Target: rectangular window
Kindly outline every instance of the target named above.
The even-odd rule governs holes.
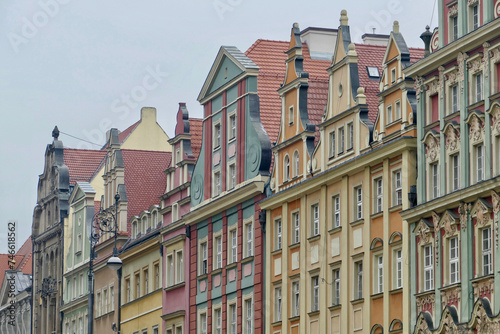
[[[114,286],[110,286],[109,290],[110,300],[110,311],[114,311]]]
[[[395,120],[397,120],[401,119],[401,100],[400,102],[399,100],[395,102]]]
[[[281,219],[275,221],[275,245],[274,249],[277,250],[281,249],[282,247],[282,224]]]
[[[222,313],[220,308],[218,309],[216,309],[214,313],[215,313],[215,320],[214,318],[215,326],[215,334],[222,334]]]
[[[290,107],[289,108],[289,125],[295,124],[294,123],[294,107],[292,106]]]
[[[449,278],[450,280],[450,284],[452,284],[458,282],[459,278],[459,261],[458,238],[454,237],[449,239],[449,268],[450,274]]]
[[[235,187],[236,185],[236,166],[235,164],[231,164],[229,167],[229,189],[231,189]]]
[[[363,264],[362,260],[354,263],[354,278],[356,283],[354,286],[354,299],[362,299],[363,297]]]
[[[488,275],[492,273],[492,247],[491,232],[491,228],[484,228],[481,233],[482,237],[482,274],[484,275]]]
[[[155,289],[159,289],[160,285],[160,274],[159,263],[155,263],[157,264],[154,264],[155,282]]]
[[[82,235],[80,234],[78,234],[77,239],[77,253],[81,252],[82,250]]]
[[[482,144],[476,146],[476,167],[477,175],[476,173],[477,178],[477,182],[483,181],[484,177],[484,147]]]
[[[403,250],[399,249],[395,251],[395,283],[394,288],[399,289],[397,288],[402,288],[402,251]]]
[[[214,196],[216,196],[220,195],[222,191],[221,172],[219,171],[215,172],[214,173]]]
[[[319,309],[319,276],[313,276],[311,279],[311,291],[312,289],[311,298],[311,312],[318,311]]]
[[[376,264],[377,278],[376,289],[376,293],[382,293],[383,291],[383,285],[384,279],[383,272],[384,268],[383,263],[383,256],[381,255],[376,257]]]
[[[431,164],[432,187],[432,199],[434,199],[438,197],[439,195],[439,167],[438,163]]]
[[[333,286],[332,287],[332,305],[339,305],[340,303],[340,269],[337,268],[332,271]]]
[[[214,130],[214,149],[217,149],[221,144],[221,127],[220,123],[216,124],[215,123]]]
[[[454,191],[459,189],[460,185],[460,172],[459,167],[460,163],[458,154],[451,156],[452,164],[452,190]]]
[[[126,296],[126,302],[130,302],[131,300],[131,291],[130,278],[126,278],[125,280]]]
[[[246,324],[245,333],[248,334],[252,334],[253,332],[253,313],[252,300],[250,299],[246,300],[245,301],[245,326]]]
[[[396,69],[395,67],[391,69],[391,83],[395,83],[396,81]]]
[[[300,314],[300,285],[299,281],[294,281],[296,282],[292,282],[292,316],[299,316]]]
[[[230,231],[230,237],[231,253],[230,255],[231,263],[233,263],[237,262],[237,231],[238,230],[234,229]]]
[[[394,203],[393,201],[394,206],[397,206],[402,204],[402,174],[400,170],[399,171],[395,171],[393,174],[394,190]]]
[[[476,5],[472,7],[472,27],[473,29],[477,29],[479,26],[479,12],[478,5]]]
[[[348,130],[347,146],[347,150],[349,150],[353,148],[353,123],[349,123],[347,126]]]
[[[375,179],[376,202],[375,205],[375,213],[382,212],[383,208],[383,182],[382,178]]]
[[[245,247],[246,253],[246,257],[253,256],[253,226],[252,222],[250,222],[245,225],[245,231],[246,249]]]
[[[207,274],[208,270],[208,251],[207,242],[203,242],[200,246],[200,275]]]
[[[236,334],[237,332],[237,313],[236,304],[231,304],[229,308],[229,330],[230,334]]]
[[[458,16],[454,16],[452,19],[452,41],[457,40],[458,38]]]
[[[83,274],[80,274],[80,296],[82,296],[84,292],[84,278]]]
[[[335,228],[340,227],[341,218],[340,214],[340,196],[335,196],[333,199],[334,214],[333,219],[333,227]]]
[[[108,311],[108,293],[107,289],[103,289],[103,303],[102,301],[103,307],[103,314],[106,314]]]
[[[387,116],[387,124],[389,124],[393,122],[393,115],[392,108],[392,104],[389,104],[386,108],[387,114],[386,112]]]
[[[101,294],[99,291],[97,294],[97,299],[96,297],[97,304],[96,306],[97,310],[96,314],[98,317],[102,315],[101,310]]]
[[[355,188],[356,204],[356,219],[359,220],[363,218],[363,205],[362,186]]]
[[[233,114],[229,116],[229,138],[230,140],[235,138],[236,136],[236,114]]]
[[[311,236],[314,236],[319,235],[319,205],[317,204],[311,206],[311,218],[312,222],[311,227]]]
[[[184,280],[183,273],[183,252],[181,251],[177,251],[176,256],[176,282],[179,283],[183,282]]]
[[[140,286],[140,275],[141,274],[137,273],[135,275],[135,299],[140,298],[140,291],[141,293]]]
[[[281,321],[282,317],[282,291],[281,287],[277,287],[276,289],[275,287],[275,309],[274,320],[277,321]]]
[[[344,152],[344,128],[342,127],[338,129],[339,135],[339,150],[338,148],[339,154],[340,154]]]
[[[454,113],[458,111],[459,110],[458,105],[459,107],[458,92],[458,85],[455,85],[451,87],[451,112]]]
[[[294,227],[293,236],[293,243],[299,243],[300,241],[300,216],[299,212],[296,212],[292,214],[292,219]]]
[[[143,271],[144,281],[144,294],[148,294],[149,292],[149,272],[147,269]]]
[[[217,269],[222,268],[222,238],[223,237],[219,236],[215,238],[214,247],[215,256],[214,257],[214,269]]]
[[[480,73],[476,75],[475,75],[474,79],[475,89],[475,102],[479,102],[479,101],[483,100],[483,75],[484,74]]]
[[[434,270],[433,263],[433,250],[431,245],[429,245],[424,247],[424,291],[428,291],[433,289],[434,288],[433,283],[434,277],[433,268]]]
[[[174,261],[173,254],[171,254],[167,256],[167,262],[166,260],[167,268],[167,286],[171,286],[175,284],[174,281]]]
[[[330,159],[331,158],[335,156],[335,150],[336,146],[335,139],[335,131],[331,131],[329,136],[330,138],[329,155]]]
[[[207,334],[207,318],[206,313],[202,313],[201,315],[200,313],[200,333],[203,334]]]

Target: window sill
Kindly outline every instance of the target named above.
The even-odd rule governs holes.
[[[185,282],[180,282],[182,283],[178,283],[164,288],[165,293],[166,292],[177,289],[178,288],[185,286]]]
[[[334,234],[342,231],[342,226],[337,226],[339,227],[335,227],[331,229],[327,232],[329,232],[329,234]]]
[[[206,273],[204,274],[202,274],[197,276],[197,280],[201,280],[206,279],[208,278],[208,274]]]
[[[355,305],[359,304],[364,303],[364,298],[358,298],[360,299],[351,300],[351,305]]]
[[[307,314],[310,316],[315,316],[320,314],[320,311],[318,310],[314,310],[316,311],[311,311]]]
[[[82,252],[83,251],[79,250],[75,252],[75,255],[79,256],[80,254],[81,256]]]
[[[318,235],[312,236],[307,239],[309,242],[313,242],[319,240],[320,240],[321,236],[319,233]]]
[[[245,263],[250,262],[254,260],[254,256],[252,255],[253,256],[248,256],[244,258],[240,261],[242,264]]]
[[[400,293],[402,293],[403,289],[401,286],[400,288],[396,288],[392,290],[391,289],[389,293],[392,295]]]
[[[454,283],[444,286],[438,289],[441,291],[444,291],[459,287],[461,287],[461,283],[460,281],[455,283]]]
[[[402,210],[402,204],[398,204],[400,205],[396,205],[390,208],[389,207],[389,211],[390,213]]]
[[[402,123],[401,122],[401,118],[399,118],[385,125],[386,128],[388,128],[394,125]]]
[[[282,325],[282,320],[278,320],[273,322],[272,321],[271,326],[275,327],[273,326],[278,326]]]
[[[234,263],[231,263],[226,266],[226,270],[230,270],[230,269],[238,267],[237,266],[237,262],[232,262]]]
[[[375,300],[378,299],[383,298],[384,294],[383,292],[379,292],[375,294],[373,294],[370,296],[371,300]]]
[[[216,275],[222,273],[222,268],[218,268],[214,270],[211,272],[211,275]]]
[[[372,219],[373,219],[383,216],[383,211],[379,211],[379,212],[374,213],[369,217]]]
[[[228,144],[231,143],[236,140],[236,136],[228,139]]]
[[[290,245],[289,244],[289,249],[293,249],[301,247],[300,246],[300,242],[296,242],[298,243],[294,243]]]
[[[300,320],[300,315],[295,315],[297,316],[293,316],[287,319],[290,321],[293,322],[293,321]]]
[[[328,307],[330,311],[338,310],[341,309],[342,305],[340,304],[335,304],[337,305],[332,305]]]
[[[280,248],[281,249],[277,249],[271,252],[271,255],[277,255],[282,253],[282,249]]]
[[[460,116],[460,112],[458,109],[457,111],[449,114],[450,115],[445,116],[444,121],[447,122],[452,119],[458,116]]]
[[[364,219],[361,219],[354,221],[349,224],[352,226],[352,227],[360,225],[364,223]]]
[[[476,102],[475,102],[471,104],[466,108],[470,111],[473,109],[475,109],[483,105],[484,105],[484,99],[481,100]]]

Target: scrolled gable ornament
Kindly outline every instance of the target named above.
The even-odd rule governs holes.
[[[449,152],[453,152],[458,150],[460,146],[459,144],[460,142],[459,140],[460,136],[459,132],[452,126],[448,126],[448,127],[445,132],[445,146],[447,151]]]
[[[472,143],[479,141],[483,138],[483,131],[484,129],[482,123],[479,118],[475,115],[473,115],[469,123],[469,138]]]
[[[425,142],[426,146],[426,155],[429,162],[435,162],[439,154],[440,144],[439,146],[439,141],[432,135],[428,136],[428,137]]]

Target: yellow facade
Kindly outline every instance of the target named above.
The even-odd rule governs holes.
[[[320,138],[312,156],[300,155],[308,159],[305,177],[289,189],[278,167],[274,167],[273,176],[275,194],[259,204],[267,212],[266,255],[267,306],[266,333],[409,333],[410,329],[404,325],[409,317],[409,295],[403,284],[408,281],[408,229],[403,227],[399,212],[410,207],[408,194],[416,179],[415,164],[415,124],[408,121],[411,108],[407,95],[412,87],[402,78],[384,85],[384,74],[396,67],[396,74],[404,65],[404,58],[409,51],[401,47],[402,38],[396,25],[388,40],[385,56],[378,58],[377,70],[382,74],[374,86],[356,86],[354,74],[366,71],[365,66],[375,66],[366,60],[374,50],[380,54],[380,47],[350,44],[341,40],[343,30],[347,30],[347,14],[342,12],[334,60],[328,70],[330,76],[326,117],[318,126]],[[377,112],[375,123],[366,119],[380,106],[366,105],[377,94],[379,105],[401,103],[398,117],[387,123]],[[274,152],[282,164],[282,152],[290,152],[296,148],[290,134],[275,145]],[[285,114],[290,103],[286,94],[282,96]],[[282,121],[282,127],[289,125]]]

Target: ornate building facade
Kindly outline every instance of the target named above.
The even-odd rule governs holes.
[[[500,312],[500,257],[498,233],[500,180],[500,140],[499,70],[500,66],[500,21],[496,19],[499,1],[439,1],[439,27],[432,34],[428,31],[421,36],[430,42],[430,54],[420,61],[405,69],[405,74],[416,79],[417,117],[417,206],[401,213],[411,233],[410,263],[411,273],[409,278],[412,313],[410,325],[416,333],[472,332],[493,333],[500,331],[498,316]]]

